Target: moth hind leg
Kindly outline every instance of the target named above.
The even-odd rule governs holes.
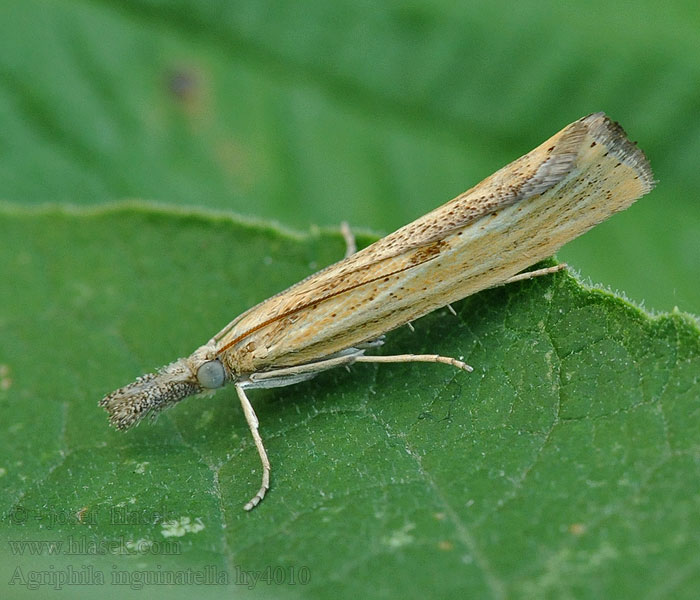
[[[347,221],[342,221],[340,227],[342,235],[346,244],[346,250],[344,258],[348,258],[357,252],[357,246],[355,237]]]
[[[385,335],[382,335],[372,340],[369,340],[365,342],[359,344],[355,344],[354,347],[359,350],[363,350],[370,349],[382,346],[385,340]]]
[[[542,276],[555,273],[566,269],[568,265],[565,263],[560,263],[554,266],[520,273],[505,280],[493,287],[498,287],[498,286],[525,280],[532,279]]]

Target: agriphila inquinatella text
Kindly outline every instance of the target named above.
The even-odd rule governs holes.
[[[654,187],[652,173],[645,155],[627,138],[621,127],[599,112],[573,122],[538,147],[503,168],[458,197],[360,251],[324,269],[244,312],[188,357],[179,359],[109,394],[99,403],[108,411],[112,425],[125,430],[140,421],[146,414],[165,409],[186,397],[234,384],[262,463],[262,482],[259,490],[244,507],[247,511],[259,504],[269,487],[270,465],[246,389],[280,387],[310,379],[321,371],[358,362],[439,362],[468,371],[472,368],[458,359],[434,355],[372,355],[365,352],[380,345],[387,332],[445,305],[487,288],[551,272],[559,267],[518,274],[618,211],[623,210]]]

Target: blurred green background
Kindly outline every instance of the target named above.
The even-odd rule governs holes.
[[[437,0],[375,3],[351,0],[305,2],[250,0],[212,2],[137,0],[126,2],[27,0],[0,5],[0,200],[24,204],[52,202],[91,205],[134,198],[168,204],[207,207],[276,222],[297,230],[349,221],[355,229],[385,234],[443,203],[539,143],[574,119],[601,109],[620,122],[647,153],[659,183],[656,190],[632,208],[567,246],[559,256],[592,280],[620,290],[649,309],[700,312],[700,289],[697,278],[700,255],[700,168],[700,13],[696,2],[516,2],[461,3]]]

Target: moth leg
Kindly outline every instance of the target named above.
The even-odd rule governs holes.
[[[346,249],[345,258],[349,257],[356,253],[357,247],[355,237],[350,228],[349,224],[345,221],[342,221],[340,227],[343,237],[346,244]]]
[[[470,372],[474,369],[464,362],[451,357],[446,357],[438,355],[424,355],[404,354],[402,355],[376,356],[370,355],[363,355],[355,358],[355,362],[395,363],[410,362],[424,362],[445,364]]]
[[[377,338],[363,343],[357,344],[354,347],[358,349],[364,350],[372,348],[379,347],[383,345],[386,337],[382,335]]]
[[[449,304],[445,305],[446,307],[452,315],[456,317],[457,315],[457,314],[453,307],[448,303]]]
[[[248,502],[244,507],[245,511],[250,511],[261,502],[270,486],[270,473],[271,469],[268,457],[258,430],[259,422],[252,406],[245,392],[241,386],[236,383],[235,387],[260,458],[262,463],[262,483],[259,490]]]
[[[561,263],[554,266],[535,270],[518,274],[509,278],[498,284],[498,286],[529,279],[558,272],[567,268],[567,263]]]
[[[415,329],[411,321],[408,321],[406,324],[406,325],[410,330],[413,333],[415,333]]]
[[[266,388],[281,387],[309,379],[319,373],[326,370],[340,366],[352,364],[361,354],[362,350],[354,350],[354,352],[297,366],[279,368],[269,371],[252,373],[238,383],[235,387]]]

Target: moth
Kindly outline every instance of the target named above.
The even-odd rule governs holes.
[[[406,226],[247,310],[187,357],[179,359],[105,396],[99,404],[108,411],[111,424],[121,430],[128,429],[148,414],[167,408],[188,396],[216,390],[232,383],[237,392],[262,464],[262,486],[243,508],[250,510],[262,500],[270,486],[270,463],[259,432],[259,423],[245,390],[278,387],[305,381],[330,368],[362,362],[441,362],[469,372],[472,368],[460,360],[436,355],[374,355],[367,352],[381,345],[385,333],[452,302],[491,287],[552,272],[562,267],[522,272],[616,212],[623,210],[654,187],[652,172],[645,155],[627,137],[622,128],[603,113],[595,113],[575,121],[532,150],[457,197]]]

